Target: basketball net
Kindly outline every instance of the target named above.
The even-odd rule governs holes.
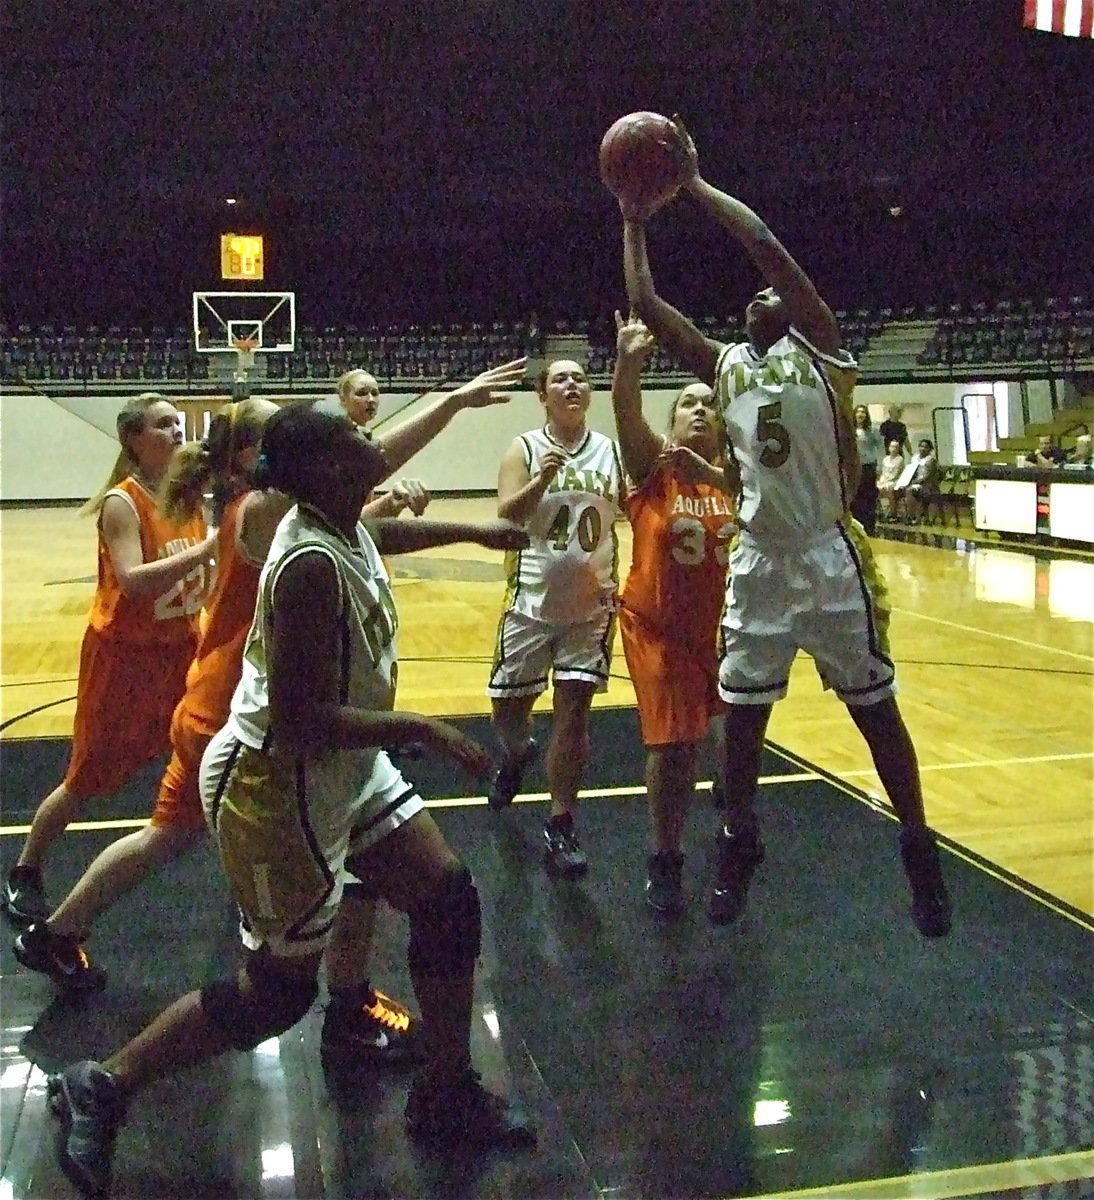
[[[255,361],[255,352],[260,340],[256,337],[232,338],[232,344],[237,354],[237,362],[239,371],[244,373],[253,368]]]

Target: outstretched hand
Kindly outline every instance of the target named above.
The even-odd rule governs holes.
[[[511,399],[510,393],[502,389],[517,385],[522,381],[528,358],[522,357],[483,372],[473,379],[454,390],[452,396],[460,401],[462,407],[474,408],[506,403]]]
[[[408,508],[416,516],[421,516],[430,502],[431,497],[429,491],[421,480],[413,479],[400,479],[392,485],[391,492],[394,500],[395,514]]]
[[[617,333],[617,354],[622,358],[633,358],[644,364],[656,346],[655,338],[643,321],[633,311],[625,320],[617,309],[614,314]]]

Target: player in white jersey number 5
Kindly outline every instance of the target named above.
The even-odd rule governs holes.
[[[739,539],[731,553],[719,688],[729,707],[726,722],[726,821],[719,834],[717,876],[708,911],[716,924],[734,921],[744,909],[750,877],[765,855],[753,809],[764,736],[773,704],[786,693],[790,667],[799,647],[811,653],[823,680],[845,704],[868,745],[878,773],[901,824],[901,856],[911,891],[913,920],[923,936],[943,936],[950,928],[950,907],[933,834],[926,824],[916,753],[896,703],[894,671],[886,640],[889,612],[885,588],[862,529],[850,519],[848,506],[856,486],[859,465],[851,418],[851,394],[857,364],[842,347],[838,324],[804,272],[755,211],[703,180],[692,140],[678,120],[676,152],[691,169],[684,189],[738,240],[768,284],[745,308],[748,342],[726,345],[710,339],[656,293],[647,257],[644,224],[652,212],[623,201],[624,261],[629,300],[658,339],[714,389],[740,478]]]

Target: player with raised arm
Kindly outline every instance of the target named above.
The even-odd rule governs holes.
[[[865,535],[847,512],[859,472],[850,405],[857,364],[842,347],[838,323],[806,274],[754,210],[701,177],[695,145],[679,121],[673,150],[690,165],[683,189],[740,243],[767,284],[745,308],[748,341],[728,345],[709,338],[656,292],[648,259],[644,226],[652,207],[620,199],[624,222],[624,265],[629,300],[656,337],[714,389],[731,453],[740,474],[739,537],[731,553],[719,688],[729,706],[726,722],[725,824],[719,835],[717,876],[708,911],[716,924],[734,921],[744,909],[750,879],[765,855],[753,807],[764,737],[773,703],[786,694],[791,663],[800,647],[812,654],[824,683],[844,702],[867,743],[880,778],[901,823],[900,852],[911,891],[913,920],[922,935],[935,938],[950,931],[950,907],[934,836],[926,823],[916,752],[895,700],[895,675],[887,638],[889,612],[885,589]]]
[[[623,647],[635,692],[643,741],[647,749],[646,776],[652,831],[646,890],[647,902],[657,911],[671,916],[684,908],[682,835],[696,780],[699,751],[723,706],[717,694],[717,643],[719,618],[724,600],[728,546],[736,530],[733,505],[721,464],[724,435],[709,385],[695,381],[682,388],[671,405],[666,435],[655,434],[643,412],[640,375],[655,343],[647,327],[635,315],[626,320],[616,312],[617,350],[612,396],[622,457],[630,486],[624,505],[633,530],[631,567],[620,597],[619,618]]]

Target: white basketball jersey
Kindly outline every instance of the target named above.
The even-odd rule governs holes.
[[[298,505],[290,509],[277,528],[260,579],[256,614],[245,645],[241,678],[232,699],[229,724],[240,741],[257,749],[263,748],[269,732],[268,652],[272,633],[274,587],[286,565],[305,552],[321,552],[332,561],[337,572],[340,595],[339,644],[331,650],[339,662],[339,703],[354,707],[388,712],[393,706],[397,657],[395,637],[397,617],[388,577],[376,547],[362,525],[357,526],[355,541],[350,542],[307,505]],[[370,760],[375,758],[376,747],[368,751],[353,751]]]
[[[570,624],[586,620],[614,604],[618,578],[618,546],[614,523],[622,513],[623,475],[617,445],[599,432],[589,431],[558,471],[526,526],[531,542],[529,548],[506,554],[507,585],[506,608],[555,624]],[[521,435],[529,474],[535,477],[548,450],[566,449],[543,429]]]
[[[807,540],[832,527],[846,514],[850,497],[837,446],[837,406],[848,405],[858,364],[845,350],[834,356],[818,351],[794,328],[761,356],[748,342],[725,346],[717,363],[715,392],[732,450],[741,472],[741,493],[738,520],[753,536],[798,541]]]

